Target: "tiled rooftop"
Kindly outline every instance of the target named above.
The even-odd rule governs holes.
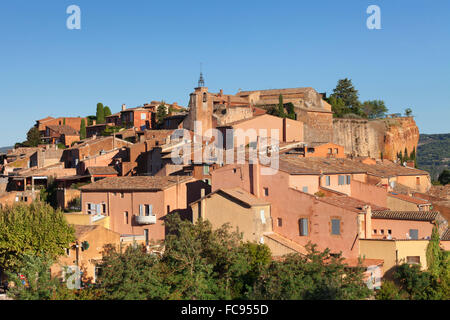
[[[80,190],[85,191],[156,191],[164,190],[177,184],[189,181],[193,177],[185,176],[128,176],[124,177],[109,177],[85,186],[81,187]]]
[[[69,126],[65,125],[51,125],[47,126],[47,128],[60,134],[69,135],[78,135],[78,133],[76,130]]]
[[[447,228],[446,230],[441,236],[440,240],[445,241],[450,241],[450,228]]]
[[[73,225],[73,226],[75,230],[75,237],[78,239],[82,236],[98,228],[100,226],[96,225]]]
[[[269,205],[270,203],[256,197],[250,193],[242,189],[237,187],[238,188],[223,189],[219,190],[238,200],[243,202],[249,205],[250,206],[256,206]]]
[[[261,199],[260,199],[248,192],[238,187],[234,187],[236,188],[223,189],[219,189],[214,192],[213,192],[194,202],[191,204],[199,202],[203,199],[208,198],[212,195],[215,194],[227,195],[249,206],[249,207],[256,206],[270,205],[270,203]]]
[[[321,170],[323,174],[356,173],[366,173],[381,177],[387,177],[399,175],[429,175],[426,171],[401,166],[391,162],[386,161],[371,165],[362,163],[362,162],[349,159],[321,158],[317,157],[306,158],[288,154],[281,154],[279,157],[280,169],[291,174],[320,174]]]
[[[388,210],[380,211],[375,211],[375,209],[372,213],[372,218],[375,219],[403,220],[418,221],[430,221],[430,222],[435,220],[439,213],[435,211],[392,211]]]
[[[96,167],[89,167],[87,170],[87,172],[91,175],[116,175],[119,173],[111,166],[100,166]]]
[[[373,204],[363,201],[347,196],[331,196],[329,197],[320,197],[319,200],[323,202],[347,209],[348,210],[356,212],[362,212],[365,205],[370,205],[372,210],[375,211],[380,211],[389,209]]]
[[[414,197],[402,194],[400,194],[391,192],[387,194],[389,195],[388,196],[392,197],[409,202],[419,205],[430,204],[429,201],[424,200]]]

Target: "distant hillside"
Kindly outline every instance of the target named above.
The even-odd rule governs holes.
[[[445,134],[420,134],[417,157],[418,167],[429,172],[433,180],[437,180],[439,174],[446,168],[450,168],[450,133]]]
[[[0,147],[0,155],[2,153],[6,153],[8,149],[9,150],[13,148],[12,146],[10,147]]]

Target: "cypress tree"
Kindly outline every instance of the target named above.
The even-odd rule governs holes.
[[[80,131],[80,139],[82,140],[86,138],[86,126],[85,119],[83,119],[81,120]]]
[[[102,103],[98,103],[97,106],[96,118],[97,124],[101,124],[105,122],[104,109],[104,107]]]
[[[105,119],[106,117],[111,115],[112,114],[110,108],[107,106],[105,106],[104,109],[104,115]]]
[[[284,117],[285,115],[284,108],[283,97],[280,93],[279,97],[278,114],[279,117]]]

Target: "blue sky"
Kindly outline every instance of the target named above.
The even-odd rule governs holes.
[[[48,116],[82,116],[95,114],[96,102],[102,102],[116,112],[123,103],[133,106],[160,99],[186,105],[189,94],[196,85],[201,61],[207,85],[212,92],[223,89],[225,93],[235,93],[240,89],[246,90],[310,86],[321,92],[331,93],[338,79],[349,77],[359,91],[361,100],[383,99],[391,112],[402,112],[410,106],[422,133],[449,133],[450,104],[450,0],[420,1],[345,0],[289,1],[214,1],[104,1],[60,0],[30,1],[16,0],[0,2],[0,109],[3,120],[0,129],[0,147],[25,140],[26,131],[39,119]],[[367,8],[371,3],[381,7],[381,30],[370,30],[366,28]],[[81,7],[81,30],[68,30],[66,9],[71,3]]]

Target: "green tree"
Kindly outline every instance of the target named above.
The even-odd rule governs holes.
[[[158,106],[157,111],[156,117],[157,121],[157,124],[160,126],[162,126],[164,122],[164,119],[167,115],[167,108],[164,102],[162,102],[162,104]]]
[[[367,118],[372,119],[380,118],[384,118],[386,114],[388,111],[387,107],[385,105],[384,101],[380,100],[370,100],[362,103],[362,110],[366,116]]]
[[[296,120],[296,115],[294,109],[294,105],[290,102],[286,104],[287,114],[287,116],[289,119]]]
[[[101,124],[105,123],[104,107],[102,103],[98,103],[97,105],[96,118],[97,124]]]
[[[80,129],[80,138],[81,140],[86,139],[86,123],[85,119],[83,119],[81,120]]]
[[[165,242],[165,252],[162,260],[168,269],[173,271],[169,274],[168,281],[177,289],[171,292],[170,299],[185,299],[189,300],[206,299],[232,299],[241,297],[243,288],[241,280],[251,270],[242,245],[242,236],[236,232],[230,232],[230,227],[226,225],[213,231],[210,222],[200,220],[194,225],[187,221],[181,221],[177,215],[170,217],[166,223],[167,236]]]
[[[281,117],[285,117],[285,113],[283,99],[283,97],[280,93],[279,97],[278,112],[278,116]]]
[[[406,146],[403,154],[403,161],[407,161],[409,160],[409,156],[407,155],[409,155]]]
[[[414,167],[417,168],[417,162],[416,153],[416,149],[414,145],[413,150],[410,155],[410,159],[414,161]]]
[[[18,205],[11,207],[4,208],[0,210],[0,268],[5,270],[16,271],[20,266],[20,262],[24,255],[32,255],[42,257],[46,256],[50,259],[55,259],[64,253],[69,244],[75,240],[73,227],[68,225],[64,216],[60,210],[55,210],[48,204],[38,202],[30,205]]]
[[[337,116],[341,117],[346,114],[351,113],[357,115],[361,115],[363,114],[361,110],[361,104],[359,100],[359,96],[358,92],[354,87],[350,79],[345,78],[338,81],[337,85],[335,89],[333,89],[333,93],[330,97],[330,100],[332,107],[334,102],[341,100],[344,106],[339,108]],[[331,98],[337,99],[332,101]]]
[[[431,238],[427,246],[426,255],[428,270],[434,277],[439,277],[440,273],[441,265],[441,257],[442,257],[440,245],[440,238],[438,228],[437,226],[434,226],[432,230]]]
[[[442,185],[446,185],[450,183],[450,170],[446,169],[444,169],[440,175],[439,174],[438,180]]]
[[[317,300],[324,299],[328,300],[339,299],[364,299],[369,297],[371,293],[363,281],[363,267],[349,268],[343,263],[343,257],[330,256],[330,251],[327,249],[322,252],[316,250],[316,246],[310,243],[305,246],[307,252],[305,255],[295,254],[286,255],[283,261],[272,261],[270,265],[261,275],[255,285],[251,298],[267,300]]]
[[[346,113],[347,109],[343,100],[339,98],[333,97],[335,96],[330,96],[327,100],[330,105],[331,105],[333,113],[333,117],[335,117],[339,118],[343,116]]]
[[[105,106],[104,109],[104,115],[105,119],[106,117],[111,115],[112,113],[109,107],[107,106]]]
[[[156,256],[145,253],[145,248],[141,246],[131,246],[127,247],[124,253],[119,253],[113,246],[108,246],[104,251],[102,262],[99,266],[101,271],[97,282],[103,299],[114,300],[135,300],[158,299],[167,299],[171,288],[165,281],[166,276],[164,267]]]
[[[405,111],[405,116],[409,117],[412,116],[412,109],[410,108],[406,108]]]
[[[40,190],[40,200],[50,205],[54,208],[56,209],[58,205],[57,200],[57,184],[54,178],[50,177],[45,188]]]
[[[402,289],[407,295],[410,300],[427,300],[435,298],[436,293],[435,289],[436,285],[436,279],[434,279],[431,273],[425,271],[421,271],[420,265],[415,264],[413,265],[407,264],[403,264],[398,267],[394,274],[394,278],[400,282]]]
[[[29,147],[36,147],[40,144],[42,143],[41,136],[39,131],[37,127],[32,127],[27,133],[27,139],[23,144],[24,146]]]
[[[403,300],[401,289],[397,287],[393,281],[391,281],[387,280],[382,283],[380,290],[376,293],[376,296],[375,296],[377,300]]]

